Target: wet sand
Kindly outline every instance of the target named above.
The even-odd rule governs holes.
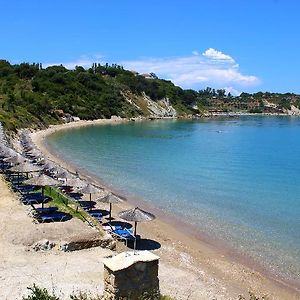
[[[282,283],[275,278],[271,278],[267,273],[255,266],[244,258],[235,257],[231,251],[220,243],[214,242],[204,235],[193,231],[189,226],[163,214],[158,210],[143,202],[139,202],[136,198],[136,202],[131,200],[113,206],[113,214],[116,218],[120,210],[130,208],[138,203],[141,208],[152,209],[158,217],[155,221],[148,223],[141,223],[138,227],[138,233],[145,238],[141,246],[151,250],[161,257],[160,268],[160,284],[162,293],[172,296],[176,299],[237,299],[240,294],[246,296],[250,289],[258,295],[268,295],[270,299],[300,299],[300,293],[295,288]],[[52,126],[45,130],[33,133],[32,138],[34,142],[47,157],[69,170],[75,172],[74,166],[58,157],[47,145],[47,136],[60,130],[82,126],[105,124],[116,124],[120,122],[126,122],[126,120],[98,120],[94,121],[82,121],[61,125]],[[95,178],[91,178],[87,172],[79,169],[80,174],[97,184],[102,185],[100,181]],[[77,253],[79,262],[81,252],[84,260],[84,250]],[[79,289],[81,285],[74,283]],[[96,280],[101,281],[99,276]],[[103,209],[108,208],[103,205]],[[64,255],[63,253],[56,256]]]

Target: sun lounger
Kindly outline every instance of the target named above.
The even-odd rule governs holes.
[[[33,209],[37,212],[35,213],[42,214],[50,214],[56,212],[57,212],[58,208],[56,207],[48,207],[46,208],[35,208]]]
[[[15,190],[21,193],[21,194],[28,193],[34,191],[35,187],[30,185],[18,185],[20,186],[15,186]]]
[[[127,246],[127,242],[130,241],[135,241],[136,238],[135,237],[133,233],[132,228],[127,228],[123,227],[120,225],[113,225],[109,224],[105,226],[109,228],[108,231],[113,236],[119,240],[124,240]],[[107,231],[107,228],[106,229]]]
[[[71,218],[70,217],[68,214],[58,211],[54,212],[48,213],[42,213],[37,216],[37,220],[41,223],[56,222],[60,222],[65,221]]]
[[[125,228],[119,228],[114,230],[113,229],[112,233],[117,236],[121,238],[122,239],[130,240],[134,240],[135,238],[133,234],[133,231],[129,229]]]
[[[99,221],[101,221],[103,217],[103,214],[102,213],[97,211],[96,211],[91,210],[87,211],[89,215],[93,217]]]
[[[78,201],[78,202],[80,206],[83,210],[88,211],[93,209],[95,205],[95,202],[93,201]]]
[[[38,204],[45,203],[49,201],[49,197],[43,195],[39,193],[28,193],[30,194],[23,195],[23,197],[21,199],[22,203],[26,205]]]

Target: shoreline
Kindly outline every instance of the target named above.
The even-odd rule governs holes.
[[[182,254],[182,249],[202,266],[205,263],[209,262],[206,268],[219,278],[224,279],[224,273],[231,273],[223,267],[226,265],[235,270],[235,279],[241,282],[231,282],[233,286],[239,286],[235,291],[245,295],[247,290],[250,289],[265,294],[274,294],[278,293],[289,294],[289,298],[275,297],[270,299],[296,299],[299,292],[299,288],[296,284],[290,284],[282,278],[278,278],[254,262],[241,255],[237,255],[230,248],[220,241],[214,240],[203,232],[199,230],[195,231],[195,227],[184,222],[171,215],[165,214],[165,212],[155,207],[143,200],[133,198],[125,192],[116,190],[110,187],[108,189],[99,178],[91,174],[86,170],[79,168],[64,160],[47,145],[47,136],[54,134],[59,131],[86,126],[116,124],[125,123],[131,121],[126,119],[121,119],[105,120],[102,119],[93,121],[81,121],[58,125],[53,125],[47,129],[35,132],[31,134],[32,140],[41,151],[50,159],[72,172],[79,171],[81,177],[86,178],[94,183],[114,192],[122,197],[125,193],[126,198],[132,199],[119,206],[123,209],[127,209],[137,204],[142,205],[142,208],[147,208],[153,212],[158,216],[157,224],[158,230],[153,240],[163,241],[168,246],[176,241],[179,246],[177,250]],[[141,232],[147,237],[152,235],[149,230],[152,226],[150,225],[141,226]],[[231,288],[228,282],[225,285],[229,291]],[[202,254],[199,258],[198,251]],[[176,225],[180,228],[176,230]],[[189,234],[185,234],[188,230]]]

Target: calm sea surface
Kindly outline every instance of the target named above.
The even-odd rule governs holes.
[[[288,278],[300,281],[300,125],[300,118],[284,117],[244,117],[237,119],[232,119],[201,121],[160,121],[89,127],[74,129],[54,134],[49,139],[49,146],[67,160],[99,177],[108,185],[128,192],[151,203],[159,208],[184,219],[214,237],[227,242],[242,254],[246,254],[269,269]]]

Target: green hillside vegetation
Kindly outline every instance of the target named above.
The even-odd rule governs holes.
[[[12,65],[8,61],[0,60],[0,120],[7,129],[14,130],[23,127],[43,128],[49,125],[62,122],[61,115],[69,114],[84,119],[109,118],[113,115],[124,117],[148,116],[149,112],[142,96],[146,95],[156,102],[165,98],[169,99],[170,103],[176,110],[179,115],[201,114],[206,112],[215,111],[280,112],[284,109],[289,109],[293,105],[300,108],[300,96],[292,94],[260,93],[252,94],[242,93],[239,97],[234,97],[230,94],[226,95],[225,90],[208,88],[198,91],[189,89],[185,90],[175,85],[170,81],[159,79],[152,72],[149,78],[127,70],[117,64],[109,65],[94,64],[89,70],[77,65],[74,70],[70,70],[61,65],[44,68],[38,63],[24,63]],[[123,95],[131,95],[138,107],[129,103]],[[277,108],[270,108],[265,105],[266,101],[276,103]]]
[[[0,120],[6,128],[11,129],[30,126],[37,127],[42,127],[60,122],[59,114],[60,110],[83,119],[109,118],[113,115],[124,117],[132,117],[144,114],[142,110],[137,109],[125,100],[121,93],[128,91],[137,95],[144,93],[156,101],[165,97],[169,97],[173,106],[180,112],[185,113],[193,112],[188,106],[190,101],[189,92],[177,87],[169,81],[161,80],[155,77],[148,79],[129,71],[125,70],[120,65],[103,66],[96,64],[87,70],[79,66],[73,70],[69,70],[62,66],[54,66],[43,68],[41,64],[34,64],[24,63],[13,65],[4,60],[0,60]]]

